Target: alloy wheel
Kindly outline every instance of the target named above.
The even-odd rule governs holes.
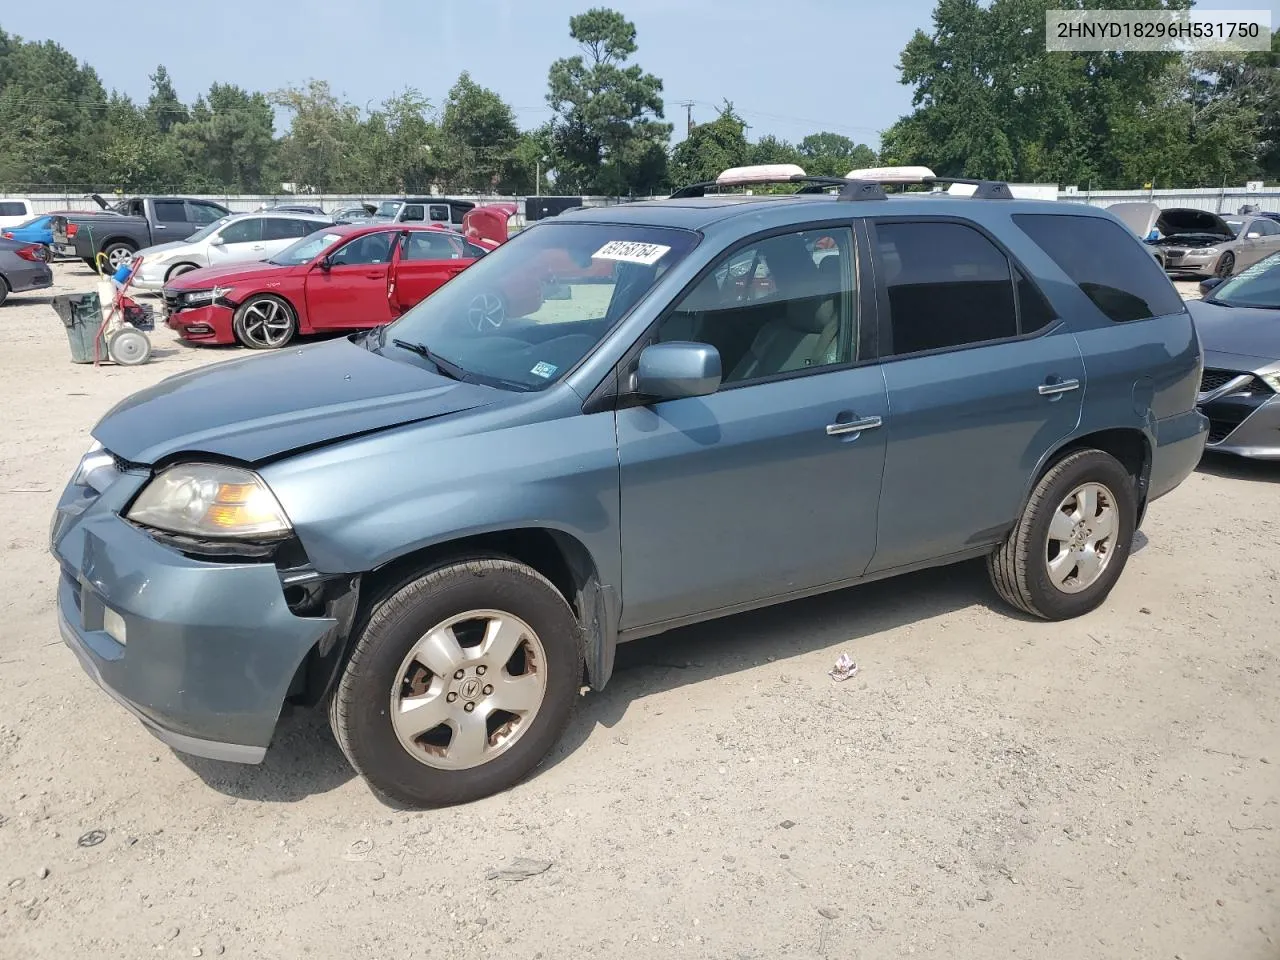
[[[268,298],[251,301],[244,309],[242,328],[246,337],[258,346],[272,348],[281,346],[289,339],[293,324],[287,308],[277,300]]]
[[[508,613],[494,610],[472,610],[448,619],[424,633],[404,659],[390,694],[390,716],[395,733],[404,749],[419,762],[438,769],[459,770],[481,766],[510,749],[526,732],[542,705],[546,691],[546,653],[539,637],[524,621]]]
[[[1119,527],[1119,515],[1113,491],[1101,483],[1089,482],[1076,487],[1060,503],[1049,525],[1046,548],[1049,579],[1059,591],[1071,594],[1085,590],[1101,577],[1114,555],[1115,538]]]

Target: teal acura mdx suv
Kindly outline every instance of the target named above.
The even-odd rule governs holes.
[[[919,167],[855,171],[847,178],[808,177],[797,167],[735,169],[665,200],[574,211],[528,228],[390,324],[357,335],[184,372],[119,403],[102,420],[52,519],[52,549],[62,568],[57,607],[63,636],[92,678],[166,744],[194,755],[251,763],[263,760],[284,703],[326,704],[337,740],[352,763],[381,794],[415,805],[463,802],[507,788],[532,770],[557,740],[584,685],[599,691],[611,677],[616,644],[698,621],[966,558],[985,558],[997,593],[1020,612],[1048,619],[1073,618],[1102,604],[1122,573],[1144,511],[1194,469],[1206,440],[1206,419],[1195,410],[1203,358],[1191,316],[1145,247],[1108,212],[1083,205],[1015,200],[1002,182],[948,182]]]

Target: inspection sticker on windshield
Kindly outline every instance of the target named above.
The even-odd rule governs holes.
[[[607,243],[598,251],[591,258],[649,265],[657,263],[671,248],[660,244],[626,241],[612,241]]]
[[[539,362],[531,369],[530,373],[535,376],[545,379],[550,377],[558,370],[557,366],[546,362]]]

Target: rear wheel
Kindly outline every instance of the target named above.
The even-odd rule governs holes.
[[[494,558],[458,562],[431,569],[375,604],[363,626],[329,707],[334,735],[352,764],[376,790],[404,804],[436,806],[467,802],[508,789],[535,768],[555,743],[567,724],[581,681],[583,664],[576,619],[566,600],[552,584],[531,568],[510,559]]]
[[[112,273],[119,269],[119,267],[130,262],[137,249],[131,244],[123,242],[114,242],[106,246],[102,252]]]
[[[293,308],[282,299],[274,296],[262,294],[250,297],[236,310],[233,320],[233,330],[240,343],[252,349],[274,349],[284,346],[297,333],[297,319]]]
[[[1215,270],[1215,275],[1224,279],[1231,277],[1234,270],[1234,255],[1230,252],[1226,252],[1221,255]]]
[[[1004,544],[988,558],[988,570],[994,586],[1004,600],[1029,614],[1048,620],[1064,620],[1087,613],[1104,602],[1121,574],[1129,556],[1136,519],[1136,502],[1133,477],[1115,458],[1097,449],[1075,451],[1054,465],[1036,485],[1020,519]]]
[[[3,305],[9,296],[10,290],[6,279],[2,276],[0,276],[0,305]]]

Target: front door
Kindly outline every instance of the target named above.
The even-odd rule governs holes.
[[[709,342],[720,351],[725,376],[719,393],[621,410],[616,415],[620,467],[623,630],[694,616],[861,576],[873,554],[885,445],[886,398],[882,375],[875,364],[856,366],[859,317],[853,233],[846,225],[771,236],[732,251],[658,324],[653,340]],[[770,280],[768,287],[740,283],[735,271],[745,261]]]
[[[887,452],[873,572],[948,557],[998,542],[1017,515],[1038,462],[1078,425],[1084,391],[1084,365],[1076,339],[1021,270],[989,238],[970,225],[944,221],[881,221],[873,227],[882,321],[879,340],[890,413],[886,423]]]
[[[330,254],[328,270],[317,264],[313,266],[307,276],[306,296],[309,325],[312,329],[356,329],[377,326],[390,321],[392,317],[388,296],[391,243],[396,233],[389,229],[358,236]]]
[[[264,220],[258,216],[235,221],[222,228],[217,236],[221,243],[211,243],[207,246],[210,265],[214,267],[230,263],[253,261],[262,259],[264,254],[263,237]]]
[[[390,297],[393,312],[397,315],[414,306],[475,261],[465,256],[464,244],[461,238],[441,231],[429,230],[407,232],[402,239],[393,268],[393,279]]]
[[[1249,266],[1280,250],[1280,224],[1267,218],[1259,217],[1246,222],[1242,230],[1236,267],[1240,268]]]

